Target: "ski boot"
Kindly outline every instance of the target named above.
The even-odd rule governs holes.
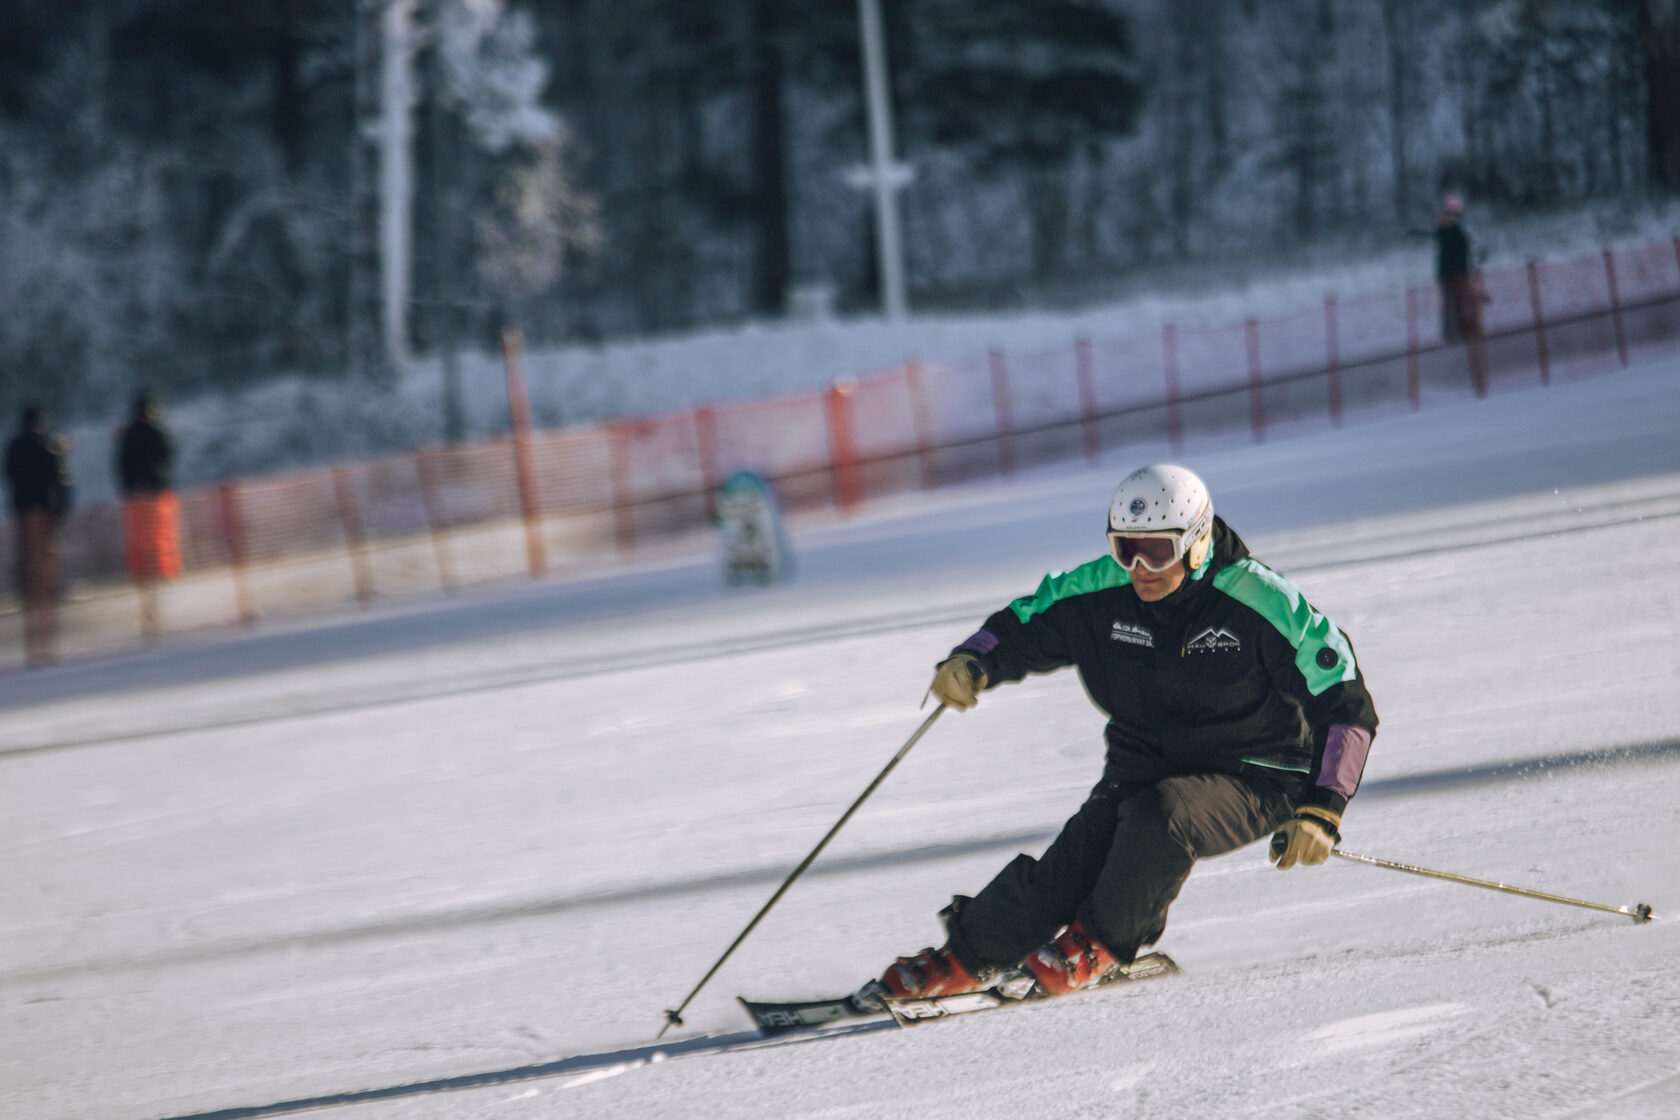
[[[1039,987],[1046,995],[1062,995],[1097,983],[1121,963],[1076,920],[1048,943],[1030,954],[1023,961],[1023,967],[1035,977]]]
[[[854,1004],[867,1010],[884,1010],[886,998],[905,999],[932,998],[980,991],[992,985],[1003,972],[996,968],[969,969],[947,946],[939,948],[928,947],[911,956],[898,958],[879,979],[869,981],[850,998]]]
[[[855,1005],[868,1010],[885,1010],[885,998],[929,998],[973,992],[989,987],[1004,973],[996,967],[971,970],[952,952],[950,939],[955,936],[954,922],[960,911],[973,899],[959,894],[937,914],[948,939],[946,945],[938,949],[930,946],[911,956],[898,958],[879,979],[869,981],[850,998]]]

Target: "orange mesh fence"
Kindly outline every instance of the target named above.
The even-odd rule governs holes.
[[[1481,309],[1480,316],[1483,333],[1490,336],[1530,329],[1534,323],[1529,295],[1526,269],[1487,270],[1479,274]],[[1605,298],[1597,306],[1608,306]]]
[[[340,494],[340,519],[349,519],[363,538],[403,537],[428,532],[430,524],[417,456],[410,454],[345,464],[340,467],[346,487]]]
[[[75,507],[59,527],[59,553],[61,581],[66,584],[85,581],[121,573],[123,563],[123,542],[121,508],[117,504],[107,503],[99,505]],[[8,520],[9,536],[15,537],[16,520]],[[12,569],[8,568],[7,573],[9,583]]]
[[[1245,325],[1174,327],[1178,407],[1175,429],[1207,433],[1226,432],[1248,426],[1251,420],[1248,386],[1247,329]]]
[[[1092,391],[1095,405],[1095,440],[1105,453],[1133,444],[1164,439],[1168,430],[1168,391],[1163,338],[1159,333],[1115,339],[1095,339],[1089,344]]]
[[[925,457],[929,473],[940,484],[999,473],[1004,467],[998,440],[998,418],[989,358],[981,358],[955,363],[925,363],[920,366],[920,379],[927,405],[927,430],[932,444]]]
[[[1000,351],[993,354],[994,396],[1003,395],[1009,429],[999,433],[1009,440],[1011,464],[1030,465],[1076,456],[1085,449],[1083,425],[1085,410],[1080,388],[1080,349],[1076,344],[1051,351],[1007,356]]]
[[[1400,408],[1618,368],[1643,349],[1671,348],[1680,334],[1680,239],[1490,272],[1480,275],[1479,329],[1451,339],[1438,286],[1343,299],[1285,314],[1226,325],[1174,325],[1132,337],[1071,340],[1068,346],[1023,355],[997,351],[958,362],[912,362],[812,392],[540,432],[519,443],[506,438],[236,482],[180,493],[180,550],[185,579],[225,569],[236,574],[240,616],[288,601],[286,579],[258,569],[317,570],[332,593],[368,598],[386,588],[434,585],[546,571],[545,558],[621,554],[708,525],[714,489],[733,470],[749,468],[769,476],[789,508],[833,505],[843,510],[870,496],[1009,472],[1035,463],[1083,455],[1092,463],[1132,444],[1230,438],[1339,422],[1348,413]],[[62,528],[63,580],[80,585],[122,579],[125,540],[118,505],[78,507]],[[0,551],[8,576],[15,570],[15,527],[8,520]]]
[[[1258,348],[1255,356],[1264,375],[1270,378],[1287,378],[1306,373],[1319,374],[1328,369],[1327,317],[1329,312],[1325,309],[1311,309],[1273,318],[1256,320],[1254,333]]]
[[[824,503],[833,499],[835,483],[831,469],[831,426],[822,397],[815,392],[751,402],[735,403],[713,409],[715,442],[708,450],[709,463],[701,482],[708,500],[719,481],[736,470],[749,469],[776,480],[780,499],[790,509]]]
[[[924,374],[920,366],[906,365],[863,377],[849,387],[852,446],[857,460],[857,486],[860,494],[880,495],[935,485],[928,456],[932,439],[917,395]]]
[[[1270,428],[1307,417],[1315,426],[1331,416],[1329,338],[1331,309],[1327,306],[1273,318],[1251,320],[1248,336],[1250,427],[1260,437]]]
[[[577,428],[533,433],[532,447],[537,487],[543,513],[551,515],[570,515],[601,512],[611,509],[613,500],[610,440],[606,426],[590,425]]]
[[[1579,376],[1614,368],[1619,361],[1616,345],[1616,328],[1611,312],[1609,273],[1602,258],[1596,257],[1564,262],[1538,263],[1532,271],[1537,295],[1540,323],[1536,332],[1537,342],[1543,334],[1548,376]]]
[[[622,550],[629,551],[640,541],[658,538],[703,523],[709,512],[706,489],[707,469],[702,460],[699,429],[691,412],[617,422],[610,426],[610,456],[616,540]]]
[[[1629,308],[1655,302],[1672,301],[1680,297],[1680,237],[1671,242],[1617,250],[1615,254],[1616,272],[1622,303]]]
[[[242,540],[244,558],[250,563],[261,563],[331,549],[342,549],[346,542],[338,495],[329,471],[317,471],[287,476],[245,481],[237,487],[238,510],[243,529]]]
[[[1600,316],[1610,308],[1608,276],[1603,260],[1596,257],[1562,262],[1541,263],[1537,266],[1544,317],[1549,324],[1555,326],[1570,320]],[[1493,320],[1489,327],[1502,325]],[[1531,321],[1525,316],[1524,325]],[[1526,312],[1528,300],[1523,301]]]
[[[1618,251],[1615,256],[1616,273],[1623,310],[1623,323],[1627,344],[1633,351],[1644,352],[1680,334],[1680,236],[1671,242]]]
[[[232,561],[228,545],[229,540],[224,509],[218,490],[201,488],[182,492],[181,497],[181,523],[183,568],[188,573],[224,566]]]
[[[487,443],[428,449],[424,453],[427,479],[433,495],[430,504],[432,518],[439,528],[450,529],[482,522],[517,517],[520,512],[515,459],[511,440],[503,440]]]
[[[1408,351],[1406,292],[1336,299],[1334,310],[1337,362],[1344,369],[1364,362],[1389,360]]]

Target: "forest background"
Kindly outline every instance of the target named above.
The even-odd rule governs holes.
[[[0,416],[37,399],[62,419],[112,420],[140,385],[172,397],[255,392],[283,377],[390,391],[420,362],[491,353],[502,326],[519,325],[530,347],[585,347],[797,316],[870,315],[880,306],[870,194],[856,187],[868,150],[856,0],[241,0],[7,0],[0,18]],[[1325,251],[1358,256],[1426,232],[1440,190],[1462,190],[1485,219],[1672,204],[1680,195],[1680,2],[1655,0],[882,0],[898,154],[911,175],[900,191],[910,306],[917,315],[1082,307],[1173,282],[1202,283]],[[396,335],[382,331],[381,230],[392,185],[379,157],[394,119],[405,132],[403,312]],[[601,418],[618,396],[548,407],[546,423]],[[436,439],[464,435],[463,406],[447,392]],[[391,85],[391,50],[401,50],[406,84]],[[367,451],[400,436],[369,431]]]

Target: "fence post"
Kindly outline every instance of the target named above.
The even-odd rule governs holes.
[[[917,359],[907,359],[904,368],[909,395],[922,489],[932,488],[937,483],[932,456],[932,427],[922,363]]]
[[[1419,409],[1421,402],[1421,380],[1419,364],[1419,314],[1417,289],[1413,287],[1407,289],[1406,298],[1407,328],[1407,386],[1409,403],[1413,410]]]
[[[635,533],[628,439],[629,433],[634,427],[634,421],[611,421],[607,426],[609,449],[609,471],[616,546],[622,559],[629,559],[634,551]]]
[[[856,473],[856,454],[851,395],[857,383],[849,377],[838,378],[823,390],[822,399],[828,426],[833,486],[833,500],[840,513],[850,514],[859,502]]]
[[[225,546],[229,561],[230,572],[234,585],[236,610],[241,624],[248,627],[254,625],[257,616],[251,596],[246,573],[247,555],[245,530],[236,485],[234,481],[223,481],[218,489]]]
[[[1182,447],[1183,435],[1180,395],[1176,328],[1170,324],[1163,324],[1162,329],[1164,387],[1169,444],[1176,451]]]
[[[1549,348],[1538,275],[1537,262],[1531,259],[1527,263],[1526,269],[1531,301],[1531,308],[1536,336],[1537,353],[1540,377],[1542,385],[1549,385],[1550,376]]]
[[[502,335],[504,366],[512,426],[512,440],[521,512],[525,530],[528,565],[532,579],[542,578],[546,567],[546,557],[541,531],[541,511],[530,447],[531,417],[522,361],[522,335],[516,328],[506,328]]]
[[[1245,321],[1245,337],[1247,353],[1251,425],[1256,442],[1263,441],[1266,422],[1262,388],[1262,377],[1258,323],[1255,318],[1251,317]]]
[[[1489,372],[1487,362],[1485,330],[1481,302],[1483,287],[1483,273],[1479,270],[1472,274],[1464,298],[1474,301],[1468,313],[1461,313],[1464,330],[1466,351],[1474,394],[1479,398],[1485,398],[1489,390]]]
[[[1075,339],[1075,358],[1081,403],[1084,444],[1087,463],[1094,468],[1099,464],[1101,451],[1097,412],[1092,349],[1090,339],[1082,336]]]
[[[1325,298],[1325,328],[1329,415],[1333,426],[1340,427],[1343,417],[1341,374],[1339,363],[1339,323],[1336,297],[1332,294]]]
[[[374,598],[373,584],[365,553],[363,529],[349,471],[343,465],[335,465],[330,470],[341,521],[346,539],[347,554],[351,564],[353,584],[358,601],[366,604]]]
[[[1619,298],[1613,249],[1605,248],[1603,253],[1611,305],[1613,327],[1620,364],[1625,368],[1629,362],[1628,348]]]
[[[1001,473],[1005,476],[1012,474],[1015,465],[1014,458],[1012,410],[1008,383],[1006,358],[1002,350],[994,347],[989,353],[989,366],[996,421],[1000,468]]]
[[[423,504],[427,520],[428,532],[432,542],[440,587],[446,591],[453,591],[456,587],[456,578],[445,547],[444,532],[438,501],[436,471],[429,451],[423,447],[416,447],[415,453]]]
[[[705,503],[708,517],[715,518],[717,513],[715,489],[721,480],[718,467],[717,419],[715,409],[709,406],[697,406],[692,411],[692,421],[695,429]]]

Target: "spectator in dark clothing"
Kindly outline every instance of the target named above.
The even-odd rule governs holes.
[[[1481,337],[1481,302],[1478,284],[1472,268],[1470,235],[1462,220],[1463,202],[1458,194],[1448,191],[1435,215],[1436,277],[1440,292],[1443,341],[1454,343]]]
[[[131,421],[121,432],[117,466],[121,491],[125,498],[152,495],[173,490],[174,447],[171,439],[160,423],[160,408],[155,398],[145,392],[134,398]]]
[[[130,423],[120,432],[116,466],[119,485],[124,498],[125,567],[140,590],[142,635],[148,642],[156,639],[159,631],[156,592],[156,583],[176,578],[182,569],[179,542],[179,502],[173,484],[174,444],[160,422],[160,408],[155,398],[144,392],[135,396]]]
[[[16,525],[16,580],[24,611],[25,661],[31,667],[52,661],[58,590],[58,537],[72,500],[67,440],[50,432],[46,415],[39,406],[30,405],[23,409],[19,433],[6,445],[5,472],[10,494],[10,506]]]

